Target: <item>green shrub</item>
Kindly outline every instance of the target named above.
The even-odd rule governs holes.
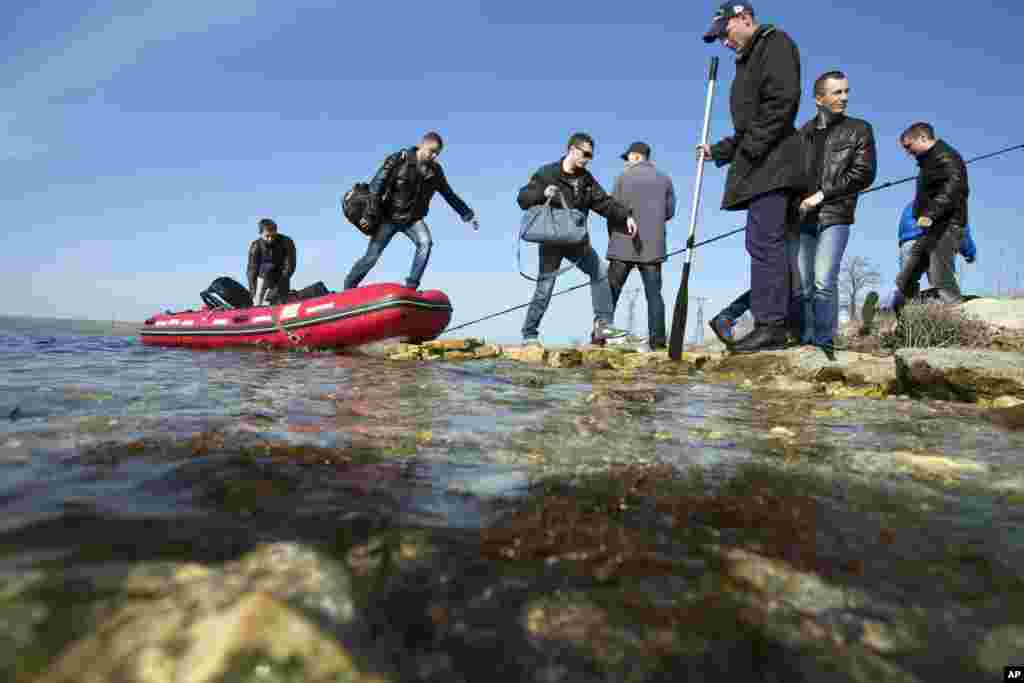
[[[897,319],[895,326],[880,335],[882,345],[893,350],[901,348],[962,347],[989,347],[993,341],[993,331],[986,323],[968,314],[958,307],[936,302],[914,302],[906,305]]]

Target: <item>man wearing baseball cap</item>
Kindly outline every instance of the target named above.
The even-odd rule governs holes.
[[[747,210],[746,247],[751,257],[751,308],[756,324],[754,331],[731,347],[734,353],[748,353],[785,346],[786,340],[786,322],[790,309],[790,266],[786,240],[787,211],[792,196],[807,184],[802,172],[800,141],[795,126],[801,95],[801,64],[799,52],[793,40],[783,31],[770,24],[758,24],[752,6],[746,2],[726,2],[719,7],[703,40],[707,43],[718,41],[736,53],[736,74],[730,91],[730,107],[734,133],[713,145],[698,145],[698,154],[719,166],[729,166],[721,209],[731,211]]]
[[[625,161],[624,172],[616,179],[612,196],[632,209],[637,228],[636,235],[630,235],[624,225],[614,225],[610,220],[607,258],[609,262],[608,277],[614,310],[627,279],[634,266],[640,271],[647,302],[648,330],[648,344],[653,351],[666,346],[665,306],[662,294],[662,264],[666,258],[666,223],[675,215],[676,199],[672,180],[656,168],[651,159],[651,147],[643,142],[634,142],[620,157]]]

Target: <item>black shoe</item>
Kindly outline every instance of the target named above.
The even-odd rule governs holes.
[[[758,325],[751,333],[731,346],[730,350],[737,354],[747,354],[770,350],[777,350],[786,348],[788,336],[785,327],[773,325]]]
[[[819,346],[819,347],[830,362],[836,362],[837,360],[835,354],[835,348],[832,344],[828,344]]]

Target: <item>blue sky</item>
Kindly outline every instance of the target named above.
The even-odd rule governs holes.
[[[1,314],[139,320],[158,310],[199,305],[198,293],[219,274],[243,279],[245,253],[259,217],[273,216],[299,247],[298,287],[322,280],[337,290],[366,240],[340,216],[338,198],[353,182],[368,178],[386,154],[437,128],[447,139],[441,161],[454,188],[480,215],[481,231],[475,234],[437,197],[427,218],[436,244],[423,286],[447,291],[456,309],[453,324],[529,300],[533,286],[516,273],[514,239],[520,216],[514,195],[536,167],[560,157],[569,133],[584,129],[598,141],[592,170],[608,190],[622,166],[618,156],[636,138],[651,143],[655,162],[673,177],[681,204],[668,241],[677,247],[685,242],[695,167],[692,150],[700,134],[708,57],[722,56],[711,131],[712,140],[730,132],[727,91],[734,72],[731,53],[700,41],[715,4],[648,2],[389,2],[385,3],[204,1],[47,3],[12,0],[0,7],[0,175],[0,204],[6,232],[0,254]],[[790,1],[758,6],[759,18],[788,30],[801,49],[805,87],[800,122],[814,113],[811,85],[816,74],[838,67],[850,74],[852,114],[871,121],[879,138],[879,181],[914,175],[917,166],[897,147],[897,134],[914,119],[931,120],[941,135],[969,157],[1024,141],[1016,120],[1024,108],[1018,31],[1024,10],[1016,3],[890,3],[864,0],[816,6]],[[1019,282],[1024,151],[971,166],[971,216],[980,256],[963,277],[968,291],[992,290]],[[880,268],[885,291],[897,271],[896,222],[914,187],[909,184],[863,197],[848,253],[867,256]],[[691,285],[693,295],[707,297],[706,318],[749,285],[749,264],[741,234],[696,252]],[[582,337],[590,330],[590,298],[585,289],[553,300],[540,332],[550,342]],[[725,170],[707,167],[698,239],[742,225],[744,214],[719,211]],[[413,253],[410,242],[398,236],[366,282],[403,280]],[[465,331],[494,340],[517,340],[524,314],[520,311]],[[683,261],[666,264],[664,292],[670,312]],[[607,240],[604,219],[592,218],[594,241],[602,254]],[[559,288],[585,281],[572,272],[559,279]],[[637,327],[645,328],[643,305],[639,305]]]

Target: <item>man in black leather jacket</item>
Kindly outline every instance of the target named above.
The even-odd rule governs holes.
[[[376,263],[383,251],[395,235],[401,232],[414,242],[416,251],[406,286],[413,290],[418,289],[432,249],[432,238],[428,227],[423,220],[429,211],[429,205],[435,192],[439,192],[465,222],[472,222],[475,230],[480,227],[474,213],[451,188],[440,165],[436,160],[443,147],[443,140],[437,132],[430,132],[424,135],[419,145],[393,153],[387,157],[369,185],[371,196],[362,224],[368,228],[376,227],[365,254],[354,265],[345,280],[345,290],[357,287]]]
[[[963,299],[955,275],[955,257],[968,220],[968,206],[969,188],[966,166],[960,154],[943,140],[936,138],[934,129],[928,122],[917,122],[908,127],[900,136],[900,144],[908,154],[914,156],[920,169],[913,208],[913,215],[918,226],[926,232],[916,241],[895,282],[901,295],[895,299],[894,308],[898,314],[904,302],[918,295],[920,277],[927,272],[931,285],[937,289],[941,301],[950,304],[961,303]]]
[[[818,113],[799,130],[803,144],[808,194],[799,205],[800,225],[798,264],[800,275],[800,296],[803,306],[801,342],[829,350],[833,348],[835,331],[838,327],[838,275],[854,221],[859,192],[870,187],[876,178],[877,168],[876,146],[872,127],[867,121],[847,116],[849,85],[848,77],[842,71],[830,71],[820,75],[813,86]]]

